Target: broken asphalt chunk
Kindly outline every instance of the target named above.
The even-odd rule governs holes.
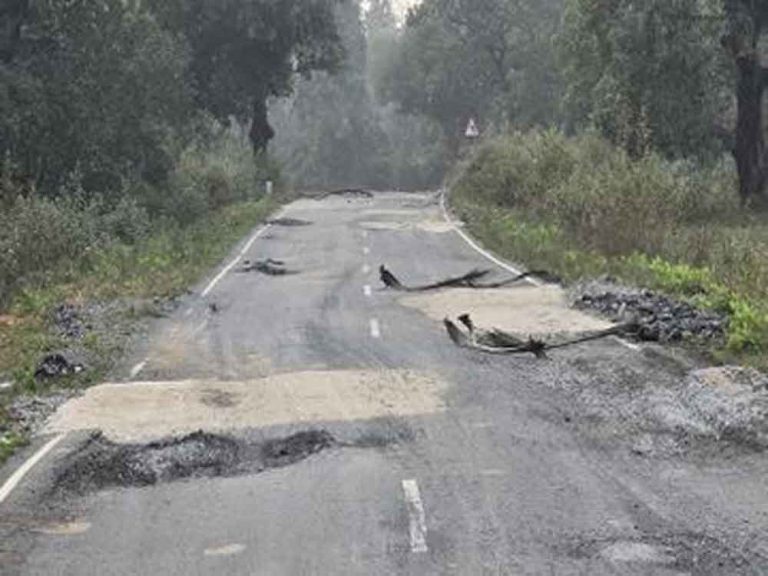
[[[389,289],[407,292],[422,292],[447,288],[492,289],[506,287],[532,277],[547,279],[552,279],[551,275],[542,271],[532,271],[524,273],[512,278],[494,282],[480,282],[492,272],[488,270],[473,270],[461,276],[448,278],[434,283],[417,286],[408,286],[404,284],[382,264],[379,269],[381,282]]]
[[[39,380],[75,375],[84,371],[85,367],[82,363],[75,361],[69,358],[62,353],[52,353],[44,357],[40,362],[35,372],[35,378]]]

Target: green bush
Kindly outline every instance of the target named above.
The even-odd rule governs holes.
[[[768,229],[765,215],[741,209],[735,189],[735,173],[729,160],[705,167],[692,162],[668,161],[651,154],[636,160],[592,133],[571,138],[554,131],[512,135],[485,143],[465,165],[453,183],[453,202],[474,232],[493,247],[536,268],[547,268],[567,279],[606,274],[666,291],[727,313],[731,319],[728,348],[731,352],[768,350]]]

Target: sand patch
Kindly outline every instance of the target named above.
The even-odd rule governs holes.
[[[454,317],[466,313],[470,313],[477,326],[484,328],[496,328],[506,331],[525,335],[578,332],[608,329],[612,324],[569,308],[565,292],[560,287],[546,286],[487,290],[453,289],[437,292],[406,296],[400,299],[400,304],[419,310],[430,317],[440,321],[446,317]]]
[[[363,420],[389,416],[411,416],[435,413],[445,409],[441,397],[446,385],[428,374],[408,371],[320,371],[284,374],[246,381],[189,381],[158,383],[140,383],[127,385],[107,384],[89,389],[84,395],[63,405],[46,426],[46,433],[59,433],[80,430],[102,430],[109,439],[121,442],[131,442],[188,434],[199,430],[222,432],[284,424]]]
[[[438,234],[451,232],[454,228],[451,224],[444,221],[436,220],[422,220],[424,221],[412,222],[380,221],[365,221],[358,224],[363,229],[374,231],[412,231],[414,230]]]

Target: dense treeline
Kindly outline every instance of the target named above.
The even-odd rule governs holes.
[[[399,42],[399,30],[389,0],[372,0],[364,12],[358,1],[350,0],[337,6],[336,19],[346,56],[340,67],[332,73],[322,72],[297,82],[294,97],[272,102],[270,113],[276,134],[274,152],[295,186],[314,188],[356,186],[415,189],[438,186],[445,172],[446,148],[440,127],[428,117],[417,113],[403,113],[374,90],[376,80],[386,67]]]
[[[0,11],[0,303],[5,305],[19,288],[59,278],[61,269],[73,274],[92,264],[95,254],[116,243],[136,244],[155,230],[186,225],[233,202],[255,198],[262,180],[275,175],[263,151],[274,134],[267,120],[267,103],[270,98],[289,95],[295,76],[338,68],[345,56],[338,30],[335,11],[338,0],[77,0],[1,0]]]
[[[655,151],[669,158],[695,158],[708,162],[727,152],[736,160],[742,200],[756,200],[764,194],[768,169],[763,132],[763,94],[768,76],[762,62],[762,38],[768,18],[768,2],[745,0],[532,0],[426,0],[410,11],[395,52],[376,79],[378,93],[405,111],[421,114],[438,122],[454,153],[461,147],[468,118],[476,118],[487,133],[500,133],[539,126],[555,126],[571,134],[593,128],[636,158]]]

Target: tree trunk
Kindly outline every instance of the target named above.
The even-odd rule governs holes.
[[[0,61],[7,64],[12,61],[16,53],[21,37],[21,29],[27,14],[29,6],[29,0],[6,0],[0,3]]]
[[[255,97],[252,108],[252,119],[249,137],[255,153],[259,154],[265,152],[269,141],[276,135],[268,121],[268,115],[266,98],[260,97]]]
[[[734,155],[737,165],[739,177],[739,192],[743,203],[758,199],[763,194],[768,174],[768,161],[766,154],[762,118],[762,102],[766,84],[766,71],[761,65],[757,54],[741,55],[737,60],[738,74],[737,96],[738,110]]]

